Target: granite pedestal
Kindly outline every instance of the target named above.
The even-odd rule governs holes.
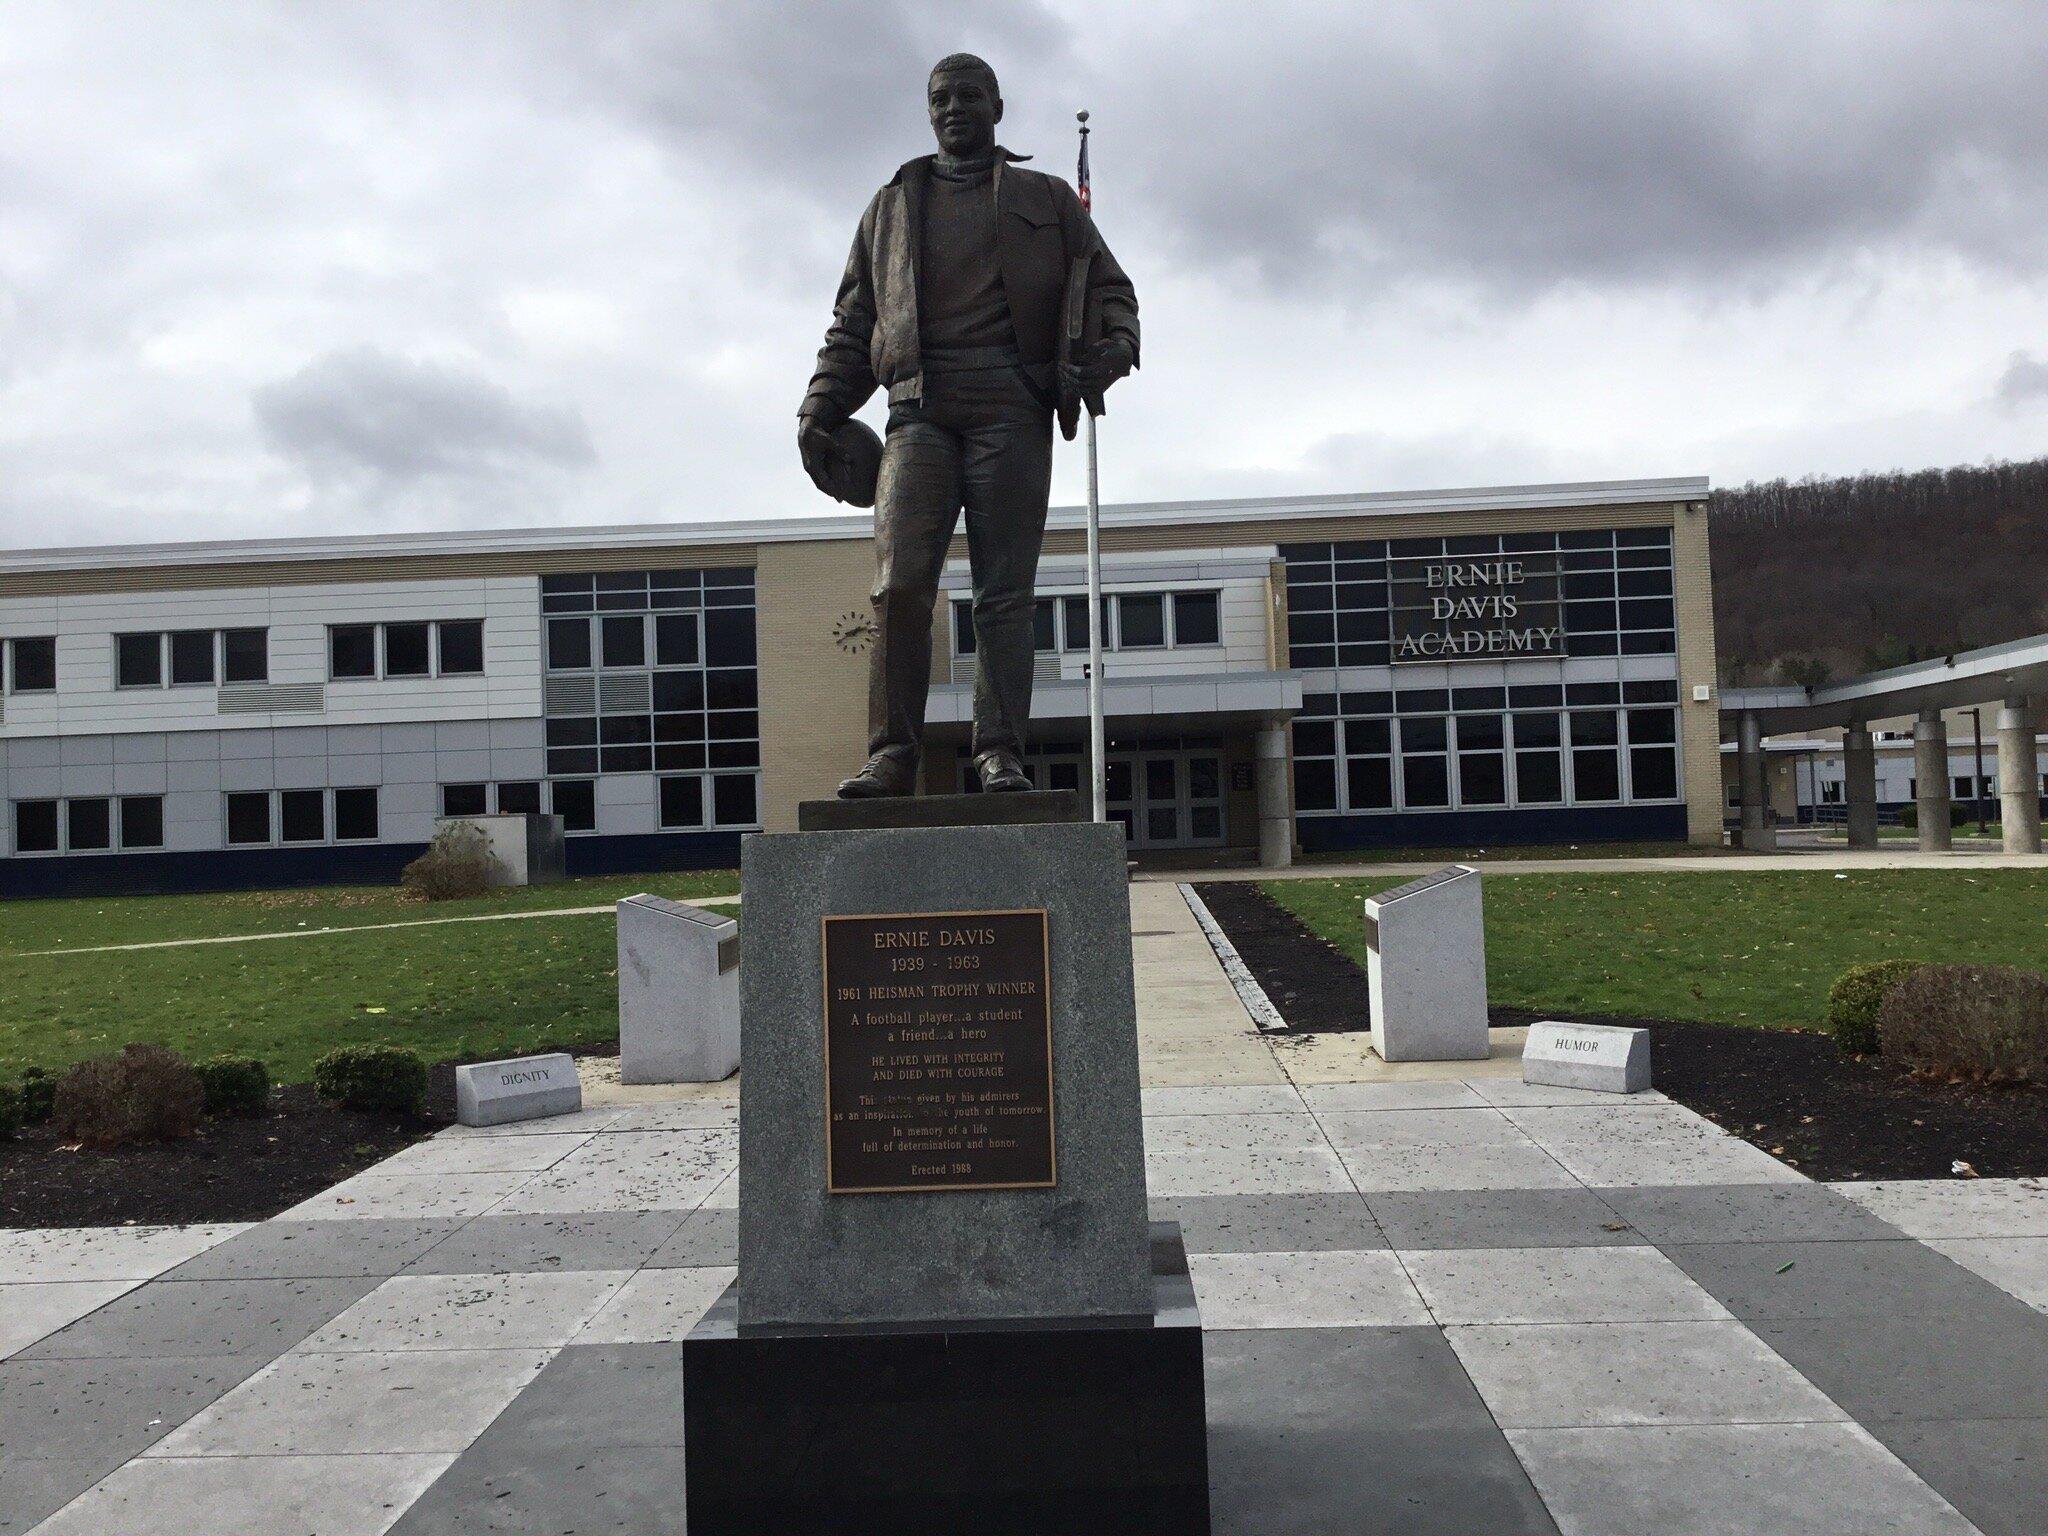
[[[1450,866],[1370,898],[1364,904],[1372,1046],[1388,1062],[1484,1059],[1489,1053],[1484,935],[1480,874],[1468,866]]]
[[[493,886],[523,886],[553,883],[565,879],[564,822],[562,816],[533,813],[506,813],[437,818],[436,833],[454,824],[467,824],[481,832],[495,861],[489,882]]]
[[[617,937],[621,1079],[628,1084],[723,1081],[740,1063],[738,927],[730,916],[643,893],[617,903]]]

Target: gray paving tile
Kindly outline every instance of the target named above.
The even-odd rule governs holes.
[[[64,1281],[0,1284],[0,1357],[10,1356],[133,1289],[138,1282],[119,1280],[115,1281]]]
[[[1918,1312],[1908,1315],[1759,1321],[1751,1324],[1757,1334],[1858,1420],[1875,1428],[1882,1420],[2048,1418],[2048,1318],[1999,1292],[2003,1306],[1970,1306],[1956,1314]]]
[[[1697,1244],[1786,1240],[1840,1240],[1896,1238],[1904,1234],[1874,1214],[1823,1185],[1808,1183],[1599,1188],[1595,1192],[1623,1219],[1637,1227],[1651,1242]]]
[[[120,1464],[121,1456],[81,1459],[0,1459],[0,1536],[21,1536],[46,1516],[85,1491]]]
[[[1638,1245],[1649,1241],[1592,1192],[1578,1188],[1508,1189],[1485,1190],[1375,1191],[1364,1197],[1392,1247],[1401,1250]]]
[[[1929,1247],[1909,1239],[1800,1242],[1778,1241],[1666,1246],[1665,1253],[1740,1319],[1845,1318],[1924,1314],[1988,1300],[1994,1291]]]
[[[1443,1533],[1452,1536],[1554,1533],[1557,1529],[1440,1332],[1423,1327],[1217,1333],[1205,1337],[1213,1527],[1218,1536],[1322,1536],[1335,1532]]]
[[[267,1363],[266,1355],[220,1358],[44,1360],[0,1363],[0,1467],[27,1459],[107,1458],[110,1467],[135,1455],[225,1394]]]
[[[465,1453],[391,1529],[391,1536],[596,1536],[602,1533],[681,1533],[685,1524],[686,1486],[684,1455],[680,1447],[605,1447],[507,1448],[477,1446]]]
[[[655,1268],[730,1265],[737,1263],[738,1214],[736,1208],[706,1208],[687,1215],[679,1228],[646,1259],[644,1267]]]
[[[301,1353],[341,1353],[407,1350],[552,1348],[566,1343],[626,1281],[629,1270],[515,1274],[399,1275],[384,1281],[370,1294],[309,1337],[301,1347]]]
[[[574,1345],[566,1347],[482,1434],[477,1447],[532,1454],[570,1446],[614,1448],[680,1447],[684,1430],[682,1344],[676,1342],[592,1346]]]
[[[2048,1236],[2000,1238],[1938,1239],[1928,1243],[1934,1250],[2037,1309],[2048,1310]]]
[[[168,1459],[146,1459],[128,1463],[37,1528],[37,1536],[222,1536],[383,1536],[396,1511],[410,1505],[455,1459],[448,1455],[343,1455]]]
[[[1601,1323],[1726,1320],[1729,1313],[1658,1249],[1639,1247],[1440,1249],[1402,1253],[1402,1262],[1439,1324]]]
[[[1972,1536],[1970,1527],[1949,1505],[1854,1424],[1739,1424],[1509,1431],[1509,1437],[1567,1536],[1644,1536],[1648,1533],[1710,1532],[1718,1536]]]
[[[1395,1254],[1382,1250],[1275,1253],[1213,1253],[1191,1255],[1190,1268],[1205,1328],[1217,1330],[1275,1328],[1293,1329],[1421,1325],[1431,1317]]]
[[[1877,1432],[1889,1449],[1946,1498],[1986,1536],[2038,1536],[2048,1515],[2048,1423],[2033,1418],[1991,1421],[1897,1422],[1878,1425]]]
[[[503,1273],[634,1269],[644,1263],[682,1225],[682,1212],[598,1212],[580,1215],[482,1215],[422,1255],[407,1271],[416,1274]]]
[[[665,1268],[636,1272],[574,1337],[580,1343],[598,1344],[683,1341],[737,1277],[733,1265],[692,1268]]]
[[[1152,1201],[1152,1220],[1179,1222],[1189,1252],[1212,1253],[1381,1249],[1388,1245],[1363,1198],[1354,1193],[1187,1196]]]
[[[357,1220],[295,1221],[274,1220],[255,1225],[169,1272],[165,1280],[197,1280],[371,1276],[385,1277],[398,1272],[462,1225],[458,1219],[371,1219]]]
[[[268,1358],[284,1352],[377,1286],[374,1276],[328,1278],[157,1282],[138,1288],[20,1352],[16,1359],[262,1355]]]

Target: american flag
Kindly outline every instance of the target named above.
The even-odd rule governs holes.
[[[1092,200],[1089,174],[1087,113],[1083,111],[1077,114],[1080,124],[1080,142],[1077,172],[1077,191],[1079,202],[1085,211],[1092,211]]]

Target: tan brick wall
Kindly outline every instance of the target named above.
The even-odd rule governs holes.
[[[756,571],[764,826],[771,831],[794,831],[798,801],[831,796],[838,782],[863,762],[867,735],[867,648],[850,651],[834,643],[833,630],[847,615],[862,621],[869,617],[873,567],[872,545],[865,540],[763,544]]]
[[[1707,514],[1704,502],[1678,504],[1673,522],[1674,588],[1677,616],[1682,758],[1687,798],[1688,840],[1697,844],[1719,844],[1723,828],[1722,769],[1719,747],[1719,701]],[[1706,702],[1694,702],[1694,688],[1705,684],[1710,691]]]

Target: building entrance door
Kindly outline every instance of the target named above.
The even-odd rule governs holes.
[[[1223,774],[1220,754],[1213,750],[1192,749],[1110,754],[1107,760],[1107,810],[1111,819],[1123,822],[1131,848],[1144,849],[1219,846],[1224,840]]]

